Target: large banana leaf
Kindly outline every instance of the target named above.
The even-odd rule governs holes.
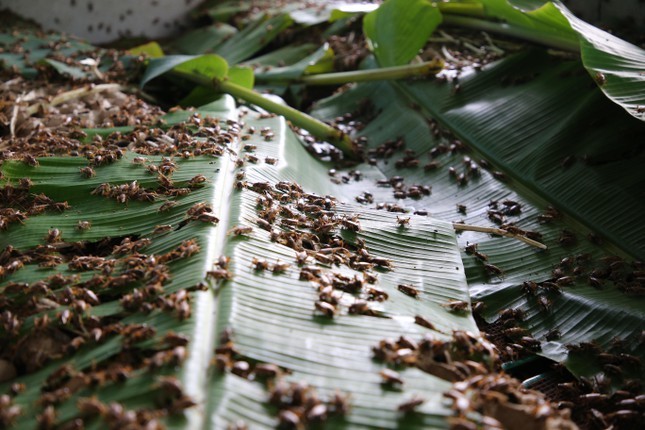
[[[367,137],[371,150],[401,139],[422,165],[434,160],[440,167],[431,164],[432,169],[396,167],[394,161],[404,158],[403,148],[375,166],[361,166],[362,171],[380,171],[367,175],[389,177],[403,174],[406,183],[432,185],[432,195],[419,200],[394,200],[390,188],[372,188],[375,202],[397,202],[411,211],[424,210],[436,218],[475,225],[496,226],[489,217],[492,202],[514,201],[521,204],[521,212],[503,218],[526,231],[538,231],[549,250],[540,251],[504,238],[464,232],[458,240],[462,246],[475,243],[491,264],[503,270],[499,275],[487,273],[482,262],[471,253],[463,253],[471,296],[485,303],[487,320],[494,321],[499,311],[510,308],[524,310],[524,326],[542,343],[542,354],[557,361],[565,361],[568,355],[567,345],[593,341],[608,348],[613,338],[627,338],[636,349],[644,311],[642,299],[618,290],[622,283],[606,280],[601,290],[588,285],[587,277],[593,269],[607,267],[599,257],[621,251],[608,244],[599,246],[585,238],[589,231],[581,225],[597,218],[595,234],[607,237],[616,232],[615,243],[624,248],[632,242],[633,256],[642,255],[639,215],[643,208],[637,195],[643,186],[637,160],[608,157],[607,151],[622,153],[636,143],[636,136],[643,132],[641,123],[627,116],[599,95],[576,63],[555,62],[539,50],[507,58],[477,73],[465,74],[460,79],[461,91],[455,95],[450,85],[432,82],[360,84],[341,94],[319,102],[312,114],[330,120],[346,112],[357,112],[353,120],[361,122],[366,103],[372,116],[359,134]],[[558,278],[552,273],[566,256],[573,262],[563,275],[576,277],[574,285],[562,288],[561,295],[538,287],[536,296],[524,294],[522,287],[525,281],[541,282]],[[457,174],[469,171],[463,157],[469,157],[478,165],[480,157],[494,164],[490,171],[482,170],[461,185],[448,169],[453,166]],[[438,151],[455,143],[455,136],[440,132],[435,120],[445,126],[466,145],[466,154]],[[538,219],[549,203],[568,214],[545,225]],[[562,166],[563,159],[570,154],[589,154],[589,160],[605,160],[600,164],[578,162],[568,169]],[[536,76],[527,83],[509,87],[505,83],[508,76]],[[576,233],[578,243],[562,245],[561,237],[564,229]],[[496,180],[491,172],[499,167],[507,173],[510,182]],[[577,374],[590,372],[590,368],[573,361],[569,367]],[[557,329],[561,336],[547,341],[544,335]],[[540,297],[548,299],[550,310],[541,309]],[[578,276],[570,272],[578,265],[585,270]],[[609,188],[614,195],[599,198]],[[457,205],[465,205],[464,213],[460,213]],[[614,133],[619,123],[622,135]],[[589,125],[580,132],[580,123]],[[615,194],[623,196],[612,203]]]
[[[407,124],[416,113],[407,106],[419,106],[421,114],[444,125],[479,155],[514,178],[510,188],[543,209],[551,203],[569,216],[567,229],[589,237],[598,242],[605,238],[605,252],[642,259],[645,251],[639,215],[643,209],[639,191],[643,186],[639,140],[645,129],[613,106],[603,102],[593,83],[584,77],[580,64],[555,61],[542,51],[529,51],[508,58],[477,73],[473,71],[460,74],[458,87],[430,82],[405,83],[393,87],[405,95],[398,107]],[[495,246],[489,241],[479,243],[479,249],[504,271],[502,277],[493,282],[480,271],[468,272],[472,295],[487,304],[489,322],[497,313],[509,308],[524,310],[525,325],[542,343],[542,354],[559,361],[567,360],[568,367],[576,374],[597,373],[600,363],[595,359],[581,361],[569,353],[577,344],[587,342],[609,349],[616,339],[626,339],[630,349],[642,356],[637,321],[643,319],[642,284],[631,273],[640,267],[620,269],[608,281],[595,278],[609,276],[611,259],[596,257],[598,249],[591,243],[577,245],[576,251],[561,234],[553,235],[557,249],[567,242],[568,249],[554,251],[545,233],[544,238],[551,248],[547,255],[531,256],[514,248]],[[636,77],[632,71],[642,69],[644,51],[580,21],[558,3],[530,2],[535,10],[519,10],[504,0],[481,0],[484,14],[505,20],[509,34],[565,47],[580,37],[581,62],[604,93],[634,116],[641,119],[642,76]],[[385,116],[392,104],[392,93],[381,89],[366,96],[382,111],[377,119]],[[478,26],[482,21],[444,14],[445,22],[496,31],[496,24]],[[532,285],[533,280],[553,286],[558,278],[575,283],[560,295]],[[525,230],[544,231],[524,206],[518,225]],[[451,196],[450,206],[471,201],[473,197],[497,200],[493,192]],[[392,43],[374,51],[376,56],[397,51],[398,46]],[[420,143],[416,135],[413,145],[417,156],[424,153],[430,145]],[[465,259],[481,269],[482,263],[477,258],[465,255]],[[403,34],[410,23],[398,22],[399,30]],[[348,107],[344,106],[326,117],[332,118]],[[382,141],[384,134],[381,128],[376,144]],[[560,262],[575,261],[570,268]],[[388,94],[384,100],[376,102],[381,94]],[[508,335],[505,342],[517,341]],[[392,140],[397,135],[385,133]],[[365,33],[371,37],[368,24]]]
[[[79,417],[78,399],[96,396],[105,403],[120,402],[132,410],[159,407],[159,376],[179,372],[185,391],[198,405],[187,410],[187,420],[169,420],[170,426],[220,428],[241,418],[253,428],[270,428],[276,425],[275,411],[267,407],[268,393],[264,386],[231,373],[217,373],[209,366],[219,333],[230,327],[238,360],[275,364],[289,372],[287,379],[310,384],[324,400],[339,389],[350,396],[351,411],[338,421],[348,428],[394,428],[398,426],[446,426],[450,410],[441,404],[441,393],[448,389],[450,383],[415,369],[402,371],[406,389],[402,391],[384,391],[378,373],[384,366],[372,360],[371,348],[384,338],[408,335],[418,339],[426,333],[447,340],[453,330],[478,331],[470,314],[454,314],[441,306],[450,300],[468,300],[465,276],[451,223],[414,216],[409,227],[398,227],[396,215],[351,205],[354,190],[328,181],[327,167],[311,158],[283,119],[245,111],[243,134],[252,127],[258,130],[269,127],[276,137],[270,142],[258,133],[246,140],[234,139],[229,149],[240,152],[242,145],[257,145],[259,158],[278,158],[277,164],[246,164],[246,183],[290,181],[299,183],[306,192],[337,196],[337,216],[359,215],[361,232],[338,231],[349,244],[363,239],[370,253],[392,261],[392,270],[379,273],[377,287],[390,295],[388,300],[372,305],[381,317],[346,314],[356,298],[347,292],[341,299],[340,314],[331,320],[314,313],[317,291],[312,282],[301,280],[292,249],[270,240],[270,232],[258,228],[257,190],[235,187],[238,171],[232,156],[173,159],[177,166],[171,178],[179,188],[200,173],[208,180],[183,197],[159,198],[152,202],[128,201],[126,205],[91,192],[104,183],[115,185],[136,183],[146,189],[158,189],[158,178],[134,160],[136,154],[126,152],[122,159],[95,169],[96,176],[84,179],[79,170],[89,162],[78,158],[41,158],[35,168],[18,161],[5,162],[2,168],[5,186],[27,176],[32,180],[31,194],[43,193],[58,202],[67,201],[70,207],[61,213],[47,212],[10,225],[1,242],[23,252],[40,244],[52,228],[58,228],[65,243],[98,241],[107,237],[151,238],[151,242],[138,252],[159,257],[194,239],[201,249],[196,255],[168,262],[171,277],[163,286],[162,298],[209,282],[211,290],[189,292],[192,317],[179,321],[175,315],[156,311],[148,315],[127,310],[118,302],[140,285],[136,281],[116,290],[95,290],[101,302],[87,310],[86,318],[120,319],[122,324],[144,324],[157,330],[152,338],[126,348],[123,336],[106,336],[95,345],[90,342],[74,354],[52,362],[11,382],[25,384],[26,390],[12,398],[14,403],[23,408],[16,427],[34,428],[33,417],[44,409],[38,401],[44,381],[65,364],[85,373],[119,360],[122,351],[139,351],[146,356],[168,349],[163,340],[168,331],[183,333],[189,338],[187,359],[178,370],[167,366],[157,370],[139,366],[131,371],[126,382],[108,382],[97,387],[81,388],[55,407],[57,424]],[[55,274],[76,274],[63,263],[47,270],[30,263],[1,280],[3,292],[11,282],[31,284]],[[186,220],[186,210],[201,202],[211,203],[217,224]],[[220,255],[230,256],[230,281],[215,283],[206,274]],[[219,102],[219,113],[212,104],[208,115],[224,119],[242,118],[227,96]],[[402,415],[396,408],[414,393],[428,399],[416,415]],[[253,269],[253,258],[290,263],[285,273],[261,272]],[[421,292],[418,298],[409,297],[396,289],[401,282],[413,285]],[[362,274],[346,266],[322,266],[324,272],[341,272],[351,277]],[[52,319],[49,328],[60,327],[59,319],[64,307],[46,309]],[[414,323],[415,314],[430,318],[436,329],[431,331]],[[41,313],[29,316],[22,329],[24,334],[33,327]],[[236,226],[253,226],[253,231],[237,237],[232,230]],[[174,229],[161,235],[152,234],[156,226],[170,224]],[[162,156],[146,155],[146,165],[163,163]],[[95,272],[81,272],[76,284],[89,280]],[[158,211],[167,199],[178,203],[167,211]],[[91,229],[76,229],[78,221],[91,221]],[[118,264],[113,275],[119,275],[125,269]],[[0,387],[6,393],[9,382]]]
[[[580,70],[575,63],[549,63],[550,57],[540,50],[508,58],[481,74],[471,73],[460,77],[460,92],[455,96],[450,96],[452,89],[448,86],[438,86],[428,82],[400,86],[410,97],[497,166],[508,172],[537,196],[570,214],[597,234],[603,236],[635,257],[645,257],[645,227],[637,221],[645,207],[637,195],[644,184],[637,156],[627,155],[638,153],[638,136],[645,132],[645,127],[609,104],[603,103],[600,91],[594,89],[590,80],[577,74]],[[493,85],[506,77],[525,76],[528,72],[537,78],[516,86]]]
[[[21,162],[4,162],[5,187],[19,177],[30,177],[33,183],[32,193],[44,193],[56,201],[67,201],[70,207],[66,213],[48,212],[25,220],[24,225],[13,225],[1,236],[3,250],[9,245],[23,251],[42,243],[49,230],[59,228],[63,240],[72,243],[79,241],[90,243],[112,237],[143,236],[153,237],[152,243],[140,252],[159,256],[174,250],[187,240],[196,240],[203,250],[190,259],[179,259],[168,264],[172,278],[163,285],[163,296],[168,297],[180,291],[196,287],[204,282],[204,273],[211,265],[205,245],[211,229],[206,223],[189,223],[180,228],[187,209],[196,203],[211,200],[214,187],[210,181],[184,198],[177,198],[177,205],[168,212],[156,213],[162,202],[146,203],[132,200],[125,205],[91,193],[102,183],[120,184],[137,181],[141,187],[158,188],[157,178],[146,170],[143,165],[133,163],[133,155],[127,152],[123,159],[110,165],[96,168],[96,177],[85,179],[78,169],[89,164],[84,158],[42,158],[38,167],[31,168]],[[68,364],[74,369],[89,374],[96,365],[100,369],[112,362],[119,362],[119,355],[124,348],[123,336],[109,336],[93,341],[87,340],[88,345],[71,355],[49,363],[42,369],[10,382],[25,383],[25,391],[14,398],[14,403],[23,408],[16,424],[20,427],[33,428],[37,425],[34,418],[44,407],[39,401],[44,383],[52,374]],[[129,282],[126,289],[105,290],[97,289],[95,293],[101,300],[85,313],[79,313],[82,319],[96,317],[119,320],[121,324],[144,324],[157,330],[153,338],[134,348],[146,356],[169,349],[163,338],[169,331],[190,336],[195,331],[194,318],[179,320],[173,315],[156,311],[149,315],[126,311],[118,302],[134,288],[142,288],[141,283]],[[157,372],[147,372],[145,367],[133,369],[126,383],[101,385],[98,389],[82,388],[65,401],[65,396],[59,393],[62,403],[57,409],[57,422],[65,422],[79,415],[77,399],[96,395],[104,402],[122,402],[127,408],[150,407],[156,402],[157,376],[165,374],[173,367],[167,367]],[[66,262],[49,269],[30,264],[2,280],[2,292],[5,297],[12,297],[6,290],[10,282],[32,284],[55,275],[78,276],[78,271],[68,269]],[[173,180],[185,183],[197,174],[213,175],[218,169],[219,159],[202,157],[183,161]],[[46,310],[52,321],[50,325],[57,332],[75,333],[73,327],[61,320],[67,305]],[[223,118],[236,111],[231,100],[221,100],[219,113]],[[157,225],[171,225],[173,230],[171,234],[151,235]],[[32,330],[34,317],[43,317],[42,313],[31,316],[22,327],[23,335]],[[80,272],[79,286],[97,275],[94,271]],[[77,229],[77,221],[91,222],[90,229]],[[2,335],[3,344],[8,347],[12,344],[5,330]],[[161,156],[148,156],[148,163],[160,162]],[[126,268],[118,265],[114,275],[125,273]],[[7,392],[9,383],[2,383],[2,393]],[[53,294],[60,294],[62,287],[57,290],[52,287]],[[109,245],[105,254],[110,255],[112,250]],[[199,303],[198,292],[192,299]],[[70,340],[63,336],[65,344]]]
[[[409,230],[398,229],[394,215],[357,208],[348,204],[339,207],[346,215],[358,209],[363,232],[359,233],[373,253],[391,259],[397,269],[379,275],[379,286],[391,296],[380,309],[387,318],[340,316],[337,322],[330,324],[312,317],[312,304],[317,292],[306,283],[298,280],[298,270],[290,270],[285,275],[257,274],[251,269],[253,257],[291,262],[294,251],[271,243],[268,232],[260,230],[241,241],[230,240],[222,252],[231,256],[233,278],[220,292],[217,303],[218,311],[216,327],[220,330],[228,326],[233,328],[235,342],[241,355],[257,361],[274,363],[293,371],[289,379],[295,381],[304,380],[315,386],[321,395],[330,395],[336,390],[349,391],[352,398],[352,412],[346,419],[348,427],[396,427],[400,418],[394,410],[409,394],[384,392],[379,387],[378,364],[371,361],[371,347],[387,333],[404,333],[416,337],[425,331],[414,324],[413,315],[439,313],[445,317],[436,327],[445,334],[458,327],[476,330],[472,322],[443,311],[441,305],[450,299],[462,299],[467,296],[457,287],[462,276],[458,264],[445,264],[449,258],[458,263],[459,256],[445,247],[450,247],[451,226],[418,219]],[[287,130],[284,120],[279,118],[259,120],[250,118],[246,125],[258,128],[267,126],[279,131],[280,143],[263,144],[261,153],[281,160],[276,168],[265,164],[246,167],[246,180],[250,182],[287,180],[299,183],[304,189],[347,199],[345,191],[328,181],[326,166],[308,161],[306,172],[302,167],[308,158],[307,153]],[[251,427],[272,425],[263,415],[261,405],[267,393],[234,388],[241,384],[230,377],[223,381],[215,377],[213,381],[215,391],[210,400],[212,419],[218,429],[227,420],[247,418]],[[444,414],[437,396],[446,385],[412,370],[409,374],[410,390],[430,396],[424,422],[442,426],[437,418]],[[231,206],[234,222],[252,225],[255,221],[257,192],[242,191],[233,195]],[[414,284],[423,289],[423,298],[420,302],[397,291],[397,285],[402,282]],[[410,251],[401,255],[402,248]]]
[[[292,20],[287,14],[271,17],[267,16],[255,21],[217,47],[216,52],[221,55],[228,61],[233,64],[237,63],[248,58],[264,46],[270,43],[273,39],[287,28],[293,24]]]

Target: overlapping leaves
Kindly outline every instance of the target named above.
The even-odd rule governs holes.
[[[371,349],[383,338],[406,335],[419,339],[425,332],[444,339],[455,329],[477,332],[473,319],[467,315],[453,315],[441,305],[450,300],[468,301],[465,278],[451,224],[416,217],[409,227],[398,227],[395,215],[340,203],[351,200],[351,193],[327,180],[327,167],[311,159],[282,118],[268,118],[250,113],[243,132],[271,128],[276,136],[272,142],[256,134],[243,142],[260,148],[255,156],[278,159],[275,164],[247,165],[245,181],[249,183],[297,183],[309,192],[338,196],[338,217],[360,214],[361,233],[341,233],[350,244],[362,238],[370,252],[392,262],[392,271],[379,273],[376,286],[391,297],[386,301],[372,304],[382,317],[347,314],[347,309],[358,298],[346,293],[335,319],[315,314],[316,287],[300,278],[293,250],[270,240],[271,233],[258,228],[257,190],[235,187],[235,165],[229,157],[175,159],[176,166],[170,178],[178,188],[200,173],[208,180],[183,197],[156,197],[153,202],[128,201],[120,204],[118,195],[91,194],[104,183],[159,191],[159,178],[145,166],[164,164],[162,156],[147,155],[143,165],[130,153],[111,164],[95,168],[96,176],[84,179],[79,169],[88,165],[84,158],[45,158],[35,168],[20,162],[4,163],[5,186],[25,176],[32,178],[31,193],[44,193],[55,201],[67,201],[69,208],[63,212],[50,211],[11,225],[1,241],[23,251],[42,243],[53,227],[59,229],[63,243],[92,243],[108,237],[152,240],[137,252],[159,258],[192,239],[202,251],[169,264],[170,280],[163,284],[162,298],[208,281],[206,274],[219,255],[229,255],[231,280],[212,284],[215,290],[189,292],[192,316],[180,322],[174,313],[132,314],[122,306],[124,295],[140,287],[135,281],[113,292],[98,290],[103,303],[90,307],[85,317],[120,318],[122,324],[142,324],[155,330],[154,337],[133,345],[119,336],[106,337],[13,382],[24,382],[28,388],[12,400],[23,409],[17,423],[26,425],[43,408],[38,403],[43,382],[65,363],[75,371],[89,373],[128,351],[155,351],[169,330],[186,334],[189,339],[187,359],[179,371],[185,391],[198,406],[187,410],[188,422],[217,428],[241,418],[256,427],[274,427],[276,418],[265,406],[269,394],[262,385],[228,372],[219,373],[209,366],[219,333],[230,328],[238,357],[253,363],[272,363],[289,372],[288,380],[308,383],[326,399],[338,389],[349,395],[351,411],[339,421],[352,428],[441,425],[449,411],[440,404],[441,393],[449,387],[448,382],[412,369],[402,372],[408,386],[404,391],[383,391],[378,373],[384,366],[373,361]],[[78,399],[96,396],[105,403],[119,402],[134,410],[156,407],[159,378],[171,368],[144,367],[131,370],[126,383],[109,381],[96,388],[82,388],[56,406],[56,423],[63,423],[79,415]],[[56,273],[69,274],[65,263],[46,270],[29,264],[2,281],[35,283]],[[186,218],[191,206],[209,202],[219,223],[215,225]],[[407,417],[397,412],[397,406],[415,393],[428,399],[417,415]],[[273,274],[254,269],[253,258],[289,264],[286,272]],[[320,266],[321,271],[361,277],[362,273],[348,267]],[[396,288],[404,281],[420,291],[419,298],[409,297]],[[52,309],[50,329],[66,331],[65,326],[58,328],[62,308]],[[436,329],[431,331],[413,323],[418,313],[432,321]],[[236,237],[234,227],[250,226],[252,231]],[[311,164],[306,174],[296,167],[307,160]],[[78,229],[78,220],[92,223],[90,229]],[[158,234],[158,225],[171,225],[171,230]],[[219,116],[230,117],[226,101]],[[238,138],[230,149],[239,150],[243,143]],[[161,208],[168,200],[176,203],[168,209]],[[114,276],[121,273],[118,263]],[[276,231],[289,230],[276,225]]]
[[[588,277],[593,270],[602,271],[609,264],[601,261],[607,251],[589,241],[585,236],[589,231],[561,218],[547,224],[540,221],[548,203],[526,187],[526,169],[520,171],[501,163],[495,166],[505,167],[507,172],[517,172],[510,182],[505,183],[495,179],[491,172],[484,170],[461,185],[448,169],[454,169],[458,173],[467,172],[466,157],[478,165],[482,136],[499,137],[500,132],[485,129],[497,127],[491,117],[477,122],[470,116],[468,124],[484,129],[478,137],[459,135],[471,150],[463,154],[451,154],[435,150],[438,145],[450,145],[454,141],[433,137],[433,126],[428,127],[426,111],[414,110],[417,103],[426,107],[438,100],[450,100],[446,94],[436,98],[431,91],[450,91],[449,86],[435,83],[417,84],[402,92],[392,84],[361,84],[341,95],[320,102],[313,113],[323,118],[335,118],[340,112],[357,111],[360,101],[369,98],[377,115],[360,133],[370,139],[370,148],[375,149],[387,142],[405,141],[404,149],[414,151],[416,158],[423,160],[431,154],[430,159],[423,162],[432,166],[429,170],[422,167],[402,169],[395,167],[396,161],[404,158],[403,149],[394,153],[391,160],[378,164],[378,171],[367,175],[390,177],[402,174],[407,184],[432,184],[432,195],[418,200],[411,199],[399,200],[398,204],[412,211],[423,211],[444,220],[469,224],[495,226],[490,217],[496,206],[508,201],[520,203],[521,213],[504,216],[504,221],[527,231],[538,231],[549,250],[539,251],[501,237],[490,237],[473,233],[462,233],[459,240],[461,246],[474,245],[486,261],[476,257],[473,252],[463,254],[472,300],[481,300],[486,306],[485,314],[490,323],[498,319],[498,312],[507,309],[521,309],[525,314],[525,321],[520,324],[542,343],[542,354],[557,361],[567,360],[568,351],[565,346],[594,341],[607,347],[614,338],[626,338],[636,349],[639,333],[638,322],[643,316],[642,299],[633,296],[639,293],[625,288],[626,284],[603,279],[601,289],[588,283]],[[567,276],[576,282],[557,291],[539,287],[531,294],[523,288],[524,282],[555,281],[554,272],[564,258],[572,263],[558,276]],[[482,109],[482,99],[473,99],[460,113],[473,112],[497,117],[500,123],[507,123],[513,116],[498,116],[499,108]],[[521,140],[501,140],[499,145],[514,155],[524,148],[552,153],[554,148],[544,145],[523,145]],[[514,61],[510,58],[498,66],[498,77],[495,69],[482,72],[472,79],[486,79],[485,94],[495,99],[491,84],[505,74],[503,63]],[[548,178],[567,182],[567,188],[582,192],[585,180],[573,181],[558,162]],[[392,189],[377,188],[372,191],[375,202],[392,202]],[[593,213],[591,207],[597,203],[593,199],[575,206],[573,213]],[[562,245],[562,230],[576,231],[577,243]],[[499,152],[492,146],[484,159],[499,162]],[[489,273],[484,264],[492,264],[501,270],[500,274]],[[570,368],[576,373],[590,372],[574,363]],[[548,340],[544,337],[556,329],[561,337]],[[465,129],[465,123],[453,128],[451,123],[446,123],[457,133]],[[579,265],[584,270],[576,276],[571,272]],[[372,172],[375,167],[361,166],[362,171]],[[540,303],[542,296],[550,308],[545,309]],[[531,102],[525,106],[531,112],[535,112]],[[511,160],[528,161],[523,156]],[[625,273],[632,271],[625,262]],[[470,87],[465,83],[465,97]],[[630,124],[639,124],[628,117]],[[437,118],[444,118],[439,110]]]
[[[366,35],[375,47],[374,52],[379,62],[391,65],[395,55],[409,50],[413,56],[424,43],[418,44],[417,39],[423,42],[441,20],[442,10],[447,23],[507,34],[549,46],[579,52],[584,66],[606,96],[622,107],[633,116],[641,120],[645,119],[645,78],[638,72],[645,67],[645,51],[589,24],[576,17],[560,2],[530,1],[531,8],[522,9],[511,0],[482,0],[468,3],[464,9],[451,9],[451,3],[445,4],[439,3],[435,7],[425,6],[432,18],[416,13],[412,18],[403,15],[412,11],[411,5],[395,0],[388,0],[382,7],[366,16],[364,26]],[[410,54],[398,59],[400,65],[410,60]],[[375,19],[380,16],[387,24],[375,25]],[[497,24],[487,20],[492,19],[502,19],[505,24]],[[388,8],[403,14],[386,13]],[[424,2],[416,2],[420,7]],[[520,6],[528,6],[523,1]],[[474,19],[472,15],[482,15]]]
[[[550,250],[541,252],[503,238],[467,233],[460,237],[460,245],[478,243],[478,251],[488,257],[486,264],[472,254],[462,254],[472,296],[485,302],[490,322],[500,309],[521,307],[527,315],[523,323],[542,344],[542,354],[559,361],[567,358],[566,346],[592,340],[605,347],[616,336],[635,346],[643,313],[641,303],[618,277],[600,281],[603,288],[588,284],[593,271],[616,260],[601,260],[616,248],[591,244],[582,238],[589,232],[603,235],[636,257],[643,251],[636,217],[641,210],[636,193],[642,188],[634,145],[621,138],[610,153],[605,145],[619,123],[626,136],[640,136],[642,127],[603,100],[598,91],[586,91],[593,82],[581,76],[579,64],[559,62],[538,51],[511,57],[480,72],[463,74],[459,92],[433,82],[363,84],[319,104],[315,113],[328,120],[371,103],[377,116],[360,132],[370,138],[370,148],[402,138],[418,158],[437,147],[435,118],[475,151],[467,156],[477,159],[481,156],[513,177],[509,185],[497,181],[486,170],[459,185],[446,168],[450,164],[458,171],[465,157],[459,153],[435,157],[443,169],[405,168],[405,184],[433,185],[432,195],[418,200],[393,198],[392,189],[374,185],[373,181],[401,174],[392,161],[360,166],[363,180],[337,186],[328,181],[325,167],[309,159],[281,119],[251,117],[246,126],[272,126],[278,140],[270,143],[253,136],[248,144],[260,147],[260,155],[279,160],[276,165],[266,164],[248,167],[246,182],[297,181],[308,191],[337,196],[340,201],[353,202],[367,191],[377,203],[396,203],[412,212],[427,213],[444,220],[488,225],[491,202],[514,201],[522,206],[521,212],[504,216],[522,229],[539,231]],[[180,371],[187,391],[200,405],[187,414],[192,424],[220,427],[241,418],[259,427],[275,426],[274,410],[266,410],[267,391],[261,385],[231,373],[217,374],[207,368],[218,333],[230,326],[240,359],[276,364],[291,371],[288,380],[310,382],[325,397],[351,380],[354,409],[343,421],[356,428],[410,425],[445,425],[438,395],[448,384],[412,369],[402,373],[411,389],[402,393],[381,391],[377,372],[382,366],[371,361],[370,349],[384,334],[417,336],[428,331],[411,323],[416,313],[432,315],[440,337],[452,329],[475,329],[471,319],[448,314],[440,305],[449,299],[467,299],[449,224],[414,216],[409,229],[396,227],[396,215],[349,205],[340,213],[361,212],[362,237],[372,251],[395,261],[395,271],[380,274],[380,282],[391,298],[377,308],[387,319],[343,313],[329,325],[312,314],[317,289],[299,279],[294,266],[280,276],[253,270],[253,257],[277,263],[293,258],[293,251],[271,242],[269,233],[259,229],[239,238],[227,234],[233,226],[257,223],[256,192],[245,188],[233,193],[233,167],[230,161],[197,159],[180,162],[174,180],[179,183],[207,170],[210,182],[177,202],[170,212],[149,213],[163,203],[130,202],[127,207],[85,195],[107,177],[121,184],[135,179],[144,187],[154,186],[156,178],[128,163],[129,157],[99,170],[97,178],[72,183],[83,164],[73,160],[45,159],[37,169],[11,163],[5,167],[13,179],[30,174],[36,188],[65,200],[72,190],[74,217],[49,213],[28,219],[25,226],[13,226],[10,235],[13,246],[32,246],[41,242],[53,225],[60,225],[64,240],[98,239],[116,235],[148,235],[158,223],[183,224],[185,209],[202,200],[212,202],[221,221],[216,228],[192,222],[153,242],[145,252],[164,253],[193,236],[203,249],[197,258],[175,263],[168,292],[204,281],[204,273],[219,254],[233,256],[230,268],[233,279],[218,285],[216,297],[210,291],[191,293],[194,316],[180,324],[165,313],[128,319],[158,327],[157,341],[168,327],[191,334],[189,359]],[[608,76],[641,63],[639,55],[609,67],[594,35],[588,38],[589,51],[582,47],[583,60],[606,93],[629,92],[621,101],[632,113],[639,108],[639,77],[632,74],[616,81]],[[553,5],[526,14],[512,8],[505,2],[484,2],[488,12],[524,28],[547,22],[568,40],[574,35]],[[144,372],[122,385],[114,384],[98,391],[101,398],[143,405],[157,382]],[[74,366],[82,368],[115,354],[121,341],[116,336],[97,349],[87,348],[74,358]],[[15,400],[31,412],[40,385],[54,365],[25,378],[29,389]],[[266,16],[248,26],[249,50],[228,59],[234,63],[250,57],[267,43],[259,34]],[[424,393],[428,400],[418,417],[397,415],[396,406],[412,392]],[[536,218],[549,202],[565,209],[570,218],[545,226]],[[421,288],[421,300],[414,300],[395,289],[401,278]],[[92,308],[100,315],[119,315],[123,311],[115,301]],[[30,282],[41,277],[40,270],[29,266],[11,275]],[[76,414],[75,396],[60,407],[59,418],[65,421]],[[579,244],[561,246],[563,228],[576,233]],[[574,282],[559,287],[561,294],[546,285],[568,275]],[[87,233],[75,229],[75,222],[91,218],[93,227]],[[613,203],[591,197],[595,190],[586,184],[596,184]],[[597,120],[581,137],[579,129],[591,116]],[[522,289],[525,280],[537,283],[533,294]],[[565,257],[582,267],[577,274],[573,265],[560,267]],[[199,51],[218,50],[221,44],[208,42]],[[237,112],[230,108],[218,116],[237,119]],[[560,339],[546,340],[546,333],[560,331]],[[570,363],[570,368],[577,373],[589,371]],[[619,51],[638,53],[625,43]],[[345,231],[343,238],[350,243],[356,239]],[[293,167],[307,164],[307,174]],[[500,268],[500,273],[492,272],[485,264]],[[628,262],[619,271],[629,274]],[[229,39],[229,47],[242,42]],[[554,269],[564,270],[557,278]]]

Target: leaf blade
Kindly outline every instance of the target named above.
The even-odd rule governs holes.
[[[366,36],[370,41],[377,60],[382,67],[397,66],[407,64],[425,44],[429,36],[441,22],[442,18],[438,8],[424,0],[407,1],[403,0],[388,0],[377,9],[365,15],[363,21],[363,29]]]

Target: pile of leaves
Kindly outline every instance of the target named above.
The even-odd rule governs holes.
[[[642,50],[578,20],[559,3],[497,0],[440,2],[389,0],[380,5],[349,2],[270,2],[259,0],[203,3],[194,13],[202,25],[170,41],[154,42],[124,51],[93,47],[65,35],[47,34],[30,27],[8,28],[0,34],[2,73],[0,162],[0,426],[52,428],[116,427],[327,428],[632,428],[643,420],[643,276],[642,174],[645,89]]]

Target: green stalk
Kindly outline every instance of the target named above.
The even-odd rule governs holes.
[[[319,74],[302,77],[297,81],[306,85],[331,85],[370,81],[403,79],[415,77],[422,77],[439,73],[443,68],[443,62],[439,60],[434,60],[429,62],[367,70],[362,70],[334,73]]]
[[[535,43],[562,50],[578,53],[580,48],[578,42],[565,36],[564,37],[553,34],[538,33],[532,30],[515,26],[505,23],[496,22],[470,17],[447,14],[443,14],[443,24],[455,25],[487,31],[522,39]]]
[[[234,83],[226,79],[220,80],[216,78],[212,79],[195,74],[178,71],[172,71],[171,73],[196,83],[202,86],[214,88],[217,91],[226,93],[262,108],[270,112],[283,116],[295,126],[299,127],[306,130],[314,136],[331,144],[343,152],[344,155],[350,158],[357,158],[357,154],[356,147],[350,137],[344,132],[289,106],[274,102],[257,92]]]
[[[472,3],[451,3],[453,2],[446,3],[440,2],[436,4],[438,8],[442,14],[450,14],[467,15],[480,17],[484,17],[484,8],[482,4]]]
[[[294,125],[304,129],[316,137],[330,143],[340,150],[347,156],[351,158],[356,158],[356,153],[354,144],[348,135],[342,131],[289,106],[277,103],[265,97],[261,94],[227,80],[220,81],[214,80],[213,83],[217,89],[233,96],[239,98],[273,113],[284,116],[288,120]]]

